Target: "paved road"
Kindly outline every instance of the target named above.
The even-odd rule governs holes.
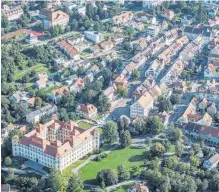
[[[95,155],[90,156],[88,159],[77,167],[72,169],[72,171],[74,174],[78,174],[78,171],[87,164],[96,158],[99,154],[95,154]],[[103,152],[107,154],[119,147],[119,144],[116,145],[112,147],[107,151]]]

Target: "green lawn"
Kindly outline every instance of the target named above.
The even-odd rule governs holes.
[[[37,72],[47,72],[50,70],[45,66],[47,65],[42,64],[38,64],[36,65],[31,67],[23,70],[15,70],[14,77],[15,80],[21,79],[21,78],[30,72],[34,70]]]
[[[50,86],[47,88],[41,89],[40,92],[42,95],[48,95],[54,90],[60,87],[56,85],[52,86]]]
[[[92,125],[93,124],[86,122],[82,121],[78,123],[79,127],[86,130],[87,129],[89,129]]]
[[[128,168],[130,168],[136,165],[136,166],[140,166],[144,164],[145,155],[146,149],[144,148],[128,147],[124,149],[119,149],[115,150],[108,154],[107,158],[106,158],[99,162],[93,161],[88,164],[82,168],[81,168],[79,172],[83,181],[85,181],[87,183],[95,183],[95,179],[97,174],[100,170],[109,168],[112,169],[116,170],[118,166],[118,165],[122,164],[126,166]]]
[[[127,191],[130,187],[132,184],[131,182],[130,184],[124,185],[117,188],[112,191],[114,192],[127,192]]]
[[[63,170],[62,175],[67,181],[73,174],[72,169],[80,165],[81,164],[86,160],[84,158],[83,160],[79,160],[68,167]]]

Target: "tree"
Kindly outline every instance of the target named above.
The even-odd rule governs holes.
[[[101,73],[103,77],[104,81],[103,83],[104,87],[108,87],[110,83],[112,75],[112,71],[111,73],[110,69],[106,68],[105,67]]]
[[[148,169],[155,170],[159,170],[160,165],[159,164],[160,162],[158,158],[156,156],[154,159],[150,161],[146,160],[145,160],[144,164],[146,165]]]
[[[7,29],[8,30],[10,26],[10,22],[9,21],[5,15],[2,15],[2,18],[1,23],[2,27]]]
[[[158,134],[159,133],[164,129],[164,125],[161,121],[160,118],[156,117],[152,117],[152,118],[147,119],[146,124],[147,132],[150,133]]]
[[[135,79],[139,79],[140,76],[140,72],[136,69],[134,70],[133,71],[131,75],[132,78]]]
[[[164,154],[165,150],[165,148],[161,143],[157,142],[155,143],[154,143],[150,149],[150,154],[153,156],[158,156]]]
[[[181,130],[182,129],[171,127],[168,129],[167,136],[169,140],[169,141],[173,142],[180,141],[182,140],[183,134]]]
[[[117,168],[118,176],[119,181],[123,181],[129,179],[130,178],[130,174],[128,170],[125,166],[121,164],[121,166],[120,164]]]
[[[40,97],[36,97],[34,105],[36,106],[34,107],[41,107],[43,101],[42,100]]]
[[[122,147],[124,148],[131,145],[131,136],[129,130],[125,130],[127,131],[123,131],[120,135],[120,142]]]
[[[105,112],[109,111],[109,110],[111,106],[111,102],[110,104],[109,100],[106,95],[102,93],[103,94],[100,94],[97,101],[97,105],[96,105],[98,109],[99,112]]]
[[[114,185],[118,182],[118,177],[114,170],[110,169],[104,169],[99,172],[98,173],[96,178],[99,184],[104,188],[105,186]]]
[[[172,104],[173,105],[182,103],[181,102],[181,96],[178,94],[172,94],[170,98],[170,100]]]
[[[121,85],[118,85],[117,88],[117,93],[122,97],[126,96],[128,92],[127,88]]]
[[[68,192],[83,192],[83,184],[81,180],[78,176],[74,175],[71,177],[70,178],[68,182],[67,191]]]
[[[172,105],[169,99],[164,99],[160,101],[158,105],[159,111],[162,112],[167,111],[168,113],[171,109],[172,111]]]
[[[119,133],[123,132],[124,131],[129,129],[130,119],[126,116],[124,115],[120,117],[117,123]]]
[[[33,177],[31,177],[28,182],[29,187],[32,187],[38,184],[38,182],[37,178]]]
[[[69,121],[69,117],[67,112],[65,108],[61,108],[59,112],[59,116],[60,120],[65,121]]]
[[[118,128],[116,123],[112,121],[108,121],[105,126],[103,130],[103,136],[106,141],[111,144],[117,141],[118,135]]]
[[[195,167],[198,167],[200,165],[200,161],[199,158],[193,155],[191,155],[189,160],[190,160],[191,165]]]
[[[51,171],[50,175],[48,179],[48,181],[51,187],[51,191],[54,192],[58,192],[56,191],[63,192],[64,192],[66,187],[65,181],[61,173],[59,173],[61,172],[55,169],[51,169]]]
[[[12,162],[11,158],[9,156],[4,159],[4,163],[6,166],[10,166]]]
[[[175,148],[175,152],[178,157],[181,157],[183,153],[184,149],[183,144],[182,144],[179,142],[177,142]]]
[[[167,168],[168,167],[170,169],[174,170],[178,164],[178,157],[174,156],[172,157],[171,157],[165,160],[165,164]]]

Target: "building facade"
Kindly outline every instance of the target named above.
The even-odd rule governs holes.
[[[63,122],[56,120],[52,120],[45,124],[39,124],[30,132],[26,134],[21,138],[14,136],[12,139],[12,146],[13,156],[20,156],[39,163],[49,168],[55,168],[61,171],[65,168],[78,160],[88,154],[99,150],[99,130],[94,128],[86,130],[81,129],[77,124],[71,121],[69,122]]]

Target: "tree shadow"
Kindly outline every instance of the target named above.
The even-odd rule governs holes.
[[[146,151],[144,152],[140,155],[136,155],[129,158],[128,161],[131,162],[135,162],[144,161],[148,155],[148,153],[150,152]]]

